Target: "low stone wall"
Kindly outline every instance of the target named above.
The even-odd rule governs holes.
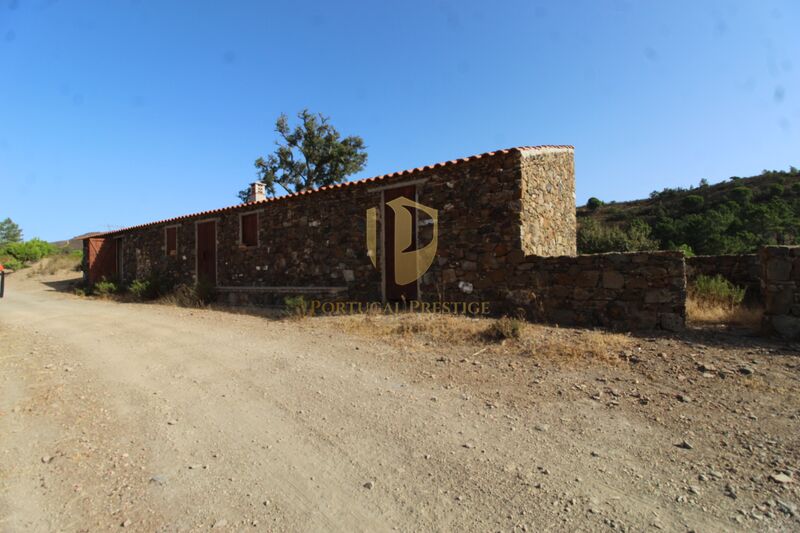
[[[698,256],[687,258],[686,263],[687,281],[690,285],[700,275],[712,276],[721,275],[735,285],[746,288],[745,302],[749,304],[756,304],[761,302],[761,270],[758,254],[744,254],[740,255]]]
[[[787,339],[795,340],[800,339],[800,247],[778,246],[762,247],[759,252],[759,257],[761,268],[761,287],[764,303],[764,311],[763,326],[766,333],[775,334]]]
[[[675,331],[684,329],[686,289],[685,261],[682,252],[642,252],[638,253],[618,253],[553,257],[526,257],[516,265],[507,278],[506,285],[498,294],[509,307],[522,309],[529,319],[563,325],[600,326],[618,330],[636,330],[659,329]]]

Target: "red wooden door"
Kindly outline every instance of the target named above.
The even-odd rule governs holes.
[[[395,214],[393,209],[385,204],[401,196],[416,202],[416,189],[414,185],[385,190],[383,212],[386,220],[384,236],[385,266],[385,293],[387,301],[408,301],[417,299],[417,281],[402,285],[397,284],[395,277]],[[411,232],[412,237],[411,250],[415,249],[417,244],[416,231],[416,213],[413,212]]]
[[[198,282],[207,283],[216,286],[217,267],[216,254],[216,224],[215,220],[196,224],[197,264],[197,278]]]
[[[114,280],[117,276],[117,262],[116,239],[112,238],[90,238],[88,246],[88,256],[87,260],[88,270],[88,280],[91,285],[102,280]]]

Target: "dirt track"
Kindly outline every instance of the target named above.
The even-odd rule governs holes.
[[[724,531],[800,529],[798,478],[800,443],[797,353],[786,346],[727,335],[692,333],[688,339],[634,339],[633,356],[618,365],[562,365],[533,358],[510,358],[499,346],[476,355],[473,347],[375,341],[342,331],[335,319],[279,321],[238,314],[86,299],[53,290],[60,278],[29,279],[17,273],[8,280],[6,298],[0,301],[0,531],[95,531],[125,528],[137,531],[184,531],[214,528],[288,531],[473,530],[479,531],[610,530]],[[769,477],[783,473],[791,481],[782,483]],[[691,450],[675,446],[688,440]]]

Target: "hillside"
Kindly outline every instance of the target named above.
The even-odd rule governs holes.
[[[751,253],[764,244],[800,244],[800,171],[792,166],[788,171],[764,171],[761,175],[747,178],[732,177],[728,180],[711,185],[704,181],[690,189],[676,188],[653,192],[648,199],[624,202],[601,202],[594,198],[577,209],[578,221],[578,245],[580,253],[589,253],[659,249],[682,249],[688,253],[704,255]]]

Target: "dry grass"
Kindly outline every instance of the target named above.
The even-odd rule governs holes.
[[[756,329],[760,326],[763,313],[762,309],[743,306],[730,306],[717,303],[713,303],[693,297],[688,297],[686,303],[687,319],[691,322],[702,324],[731,324]]]
[[[60,254],[44,258],[40,261],[31,267],[28,273],[28,277],[40,275],[52,275],[66,271],[75,271],[79,269],[81,262],[81,258],[68,254]]]
[[[574,362],[580,360],[588,360],[614,364],[626,359],[633,342],[629,336],[621,334],[601,331],[584,331],[551,329],[551,330],[534,335],[524,340],[529,357],[540,359],[555,360],[563,362]]]
[[[633,341],[628,335],[599,331],[550,327],[507,318],[496,319],[420,313],[406,313],[395,315],[372,314],[320,317],[311,318],[315,321],[321,321],[338,330],[355,336],[408,346],[415,345],[438,349],[465,347],[478,348],[480,353],[489,354],[495,351],[527,358],[566,362],[589,360],[610,363],[618,362],[628,357]]]
[[[431,342],[451,344],[474,344],[480,334],[488,328],[492,321],[487,319],[438,314],[408,313],[389,315],[378,313],[368,313],[340,316],[318,317],[312,319],[330,323],[342,331],[364,337],[392,340]]]

